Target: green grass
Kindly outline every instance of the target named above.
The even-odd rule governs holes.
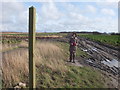
[[[37,68],[37,87],[40,88],[105,88],[105,86],[103,80],[104,79],[100,72],[93,69],[94,68],[86,67],[82,67],[72,66],[66,65],[67,69],[67,71],[66,72],[54,71],[50,68],[44,65],[41,65],[41,66]],[[69,48],[69,44],[61,42],[52,42],[54,43],[63,49],[64,54],[67,58],[69,55],[69,51],[68,53]],[[79,49],[78,48],[77,55],[77,56],[81,55],[85,55],[87,54],[83,52]]]
[[[37,68],[37,87],[40,88],[40,87],[45,88],[50,88],[48,87],[55,88],[105,88],[103,80],[104,79],[101,75],[100,72],[96,71],[89,67],[80,67],[72,66],[68,66],[69,71],[65,72],[66,73],[61,73],[58,71],[51,71],[53,70],[49,68],[44,66],[44,68],[40,69],[41,68]]]
[[[13,34],[8,34],[10,33],[4,34],[4,33],[1,35],[6,35],[17,36],[27,36],[29,35],[25,33],[15,34],[17,33]]]
[[[119,35],[99,35],[85,34],[79,34],[79,36],[80,36],[92,39],[92,40],[101,42],[102,43],[109,44],[115,46],[120,46],[120,39],[119,41],[120,37]]]
[[[13,38],[8,39],[10,38],[2,38],[2,40],[0,40],[1,43],[2,41],[2,44],[11,44],[20,43],[22,41],[17,39]]]

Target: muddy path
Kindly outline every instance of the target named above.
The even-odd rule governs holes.
[[[118,76],[119,72],[118,71],[120,70],[119,65],[120,61],[118,57],[118,50],[116,50],[112,48],[110,48],[100,44],[100,43],[95,42],[91,40],[89,40],[85,38],[79,37],[79,46],[77,46],[87,53],[87,54],[91,57],[86,60],[85,59],[85,63],[87,63],[92,66],[100,69],[105,71],[109,73],[113,73],[111,74]]]
[[[94,41],[81,37],[79,37],[79,43],[78,47],[82,50],[86,52],[90,57],[88,58],[82,59],[84,60],[79,60],[80,64],[82,62],[84,62],[84,64],[91,66],[102,71],[102,74],[106,77],[104,78],[109,77],[110,81],[109,79],[108,83],[106,83],[108,87],[112,88],[115,87],[113,88],[118,88],[119,86],[119,78],[120,74],[119,73],[120,69],[119,65],[120,63],[120,59],[118,58],[119,50],[115,48],[112,48],[108,46]]]

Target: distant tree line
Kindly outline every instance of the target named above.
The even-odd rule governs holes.
[[[87,34],[91,34],[98,35],[103,34],[116,35],[120,35],[120,33],[113,33],[115,32],[110,33],[106,33],[106,32],[103,33],[95,31],[93,32],[77,32],[75,33]],[[59,32],[62,33],[72,33],[70,32]]]

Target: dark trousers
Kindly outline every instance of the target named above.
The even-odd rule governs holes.
[[[73,59],[73,62],[75,62],[76,52],[75,51],[71,51],[70,54],[70,63]]]

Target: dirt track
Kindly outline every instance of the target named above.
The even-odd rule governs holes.
[[[95,67],[105,71],[109,73],[113,73],[111,74],[118,76],[118,72],[120,69],[118,66],[118,63],[120,63],[119,61],[120,61],[118,57],[118,50],[117,50],[104,46],[99,43],[99,44],[93,41],[85,39],[86,38],[81,38],[80,36],[79,41],[79,45],[78,47],[80,48],[88,54],[91,58],[87,58],[89,59],[85,61],[87,63]]]
[[[120,61],[118,57],[118,49],[115,48],[117,47],[113,47],[105,45],[101,43],[90,40],[85,38],[79,37],[79,46],[77,46],[87,53],[87,54],[91,57],[86,59],[86,57],[83,62],[86,64],[98,69],[100,69],[104,75],[109,76],[110,80],[111,81],[107,81],[109,82],[108,87],[113,88],[114,86],[114,88],[116,87],[117,89],[118,85],[118,80],[120,68],[119,65]],[[81,63],[81,60],[78,61]]]

